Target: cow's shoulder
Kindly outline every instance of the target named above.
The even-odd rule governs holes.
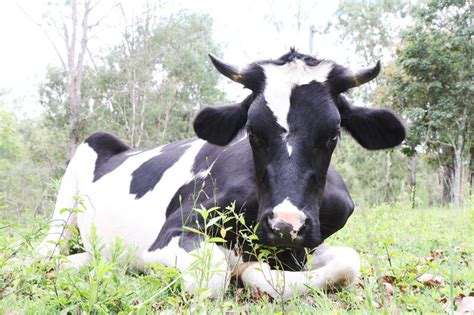
[[[120,155],[125,152],[132,150],[132,148],[126,144],[124,142],[114,135],[106,132],[96,132],[86,139],[85,143],[89,145],[95,152],[97,156],[94,173],[94,181],[96,181],[106,174],[113,170],[125,160],[126,156],[122,154],[123,158],[119,158],[111,159]]]

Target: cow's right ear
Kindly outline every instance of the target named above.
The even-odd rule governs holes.
[[[385,149],[397,146],[405,139],[406,131],[402,122],[393,111],[386,109],[375,109],[371,108],[354,106],[349,103],[343,95],[339,95],[336,104],[341,116],[341,125],[352,135],[355,140],[365,148],[371,150]]]
[[[228,144],[233,139],[246,123],[248,109],[253,99],[252,94],[241,103],[231,105],[221,106],[207,107],[201,110],[196,117],[193,124],[194,129],[198,137],[214,144],[222,146]]]

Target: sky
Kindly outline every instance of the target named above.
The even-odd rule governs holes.
[[[202,0],[198,1],[186,0],[163,1],[123,0],[121,4],[128,20],[142,12],[145,5],[156,5],[164,15],[183,9],[209,14],[214,20],[213,37],[223,48],[223,59],[236,65],[242,65],[260,59],[276,58],[285,53],[292,45],[304,53],[309,53],[310,24],[317,30],[323,30],[327,23],[332,18],[339,1],[311,0],[246,0],[234,1]],[[28,115],[32,117],[42,112],[38,100],[38,85],[44,77],[48,65],[60,65],[59,59],[47,37],[38,24],[44,21],[44,15],[48,10],[48,3],[52,0],[0,0],[0,37],[2,41],[2,48],[0,52],[0,90],[6,103],[15,105],[18,116]],[[119,1],[103,0],[90,18],[97,19],[105,17],[90,40],[89,45],[92,55],[110,47],[119,41],[125,22],[123,16],[114,4]],[[346,65],[347,49],[343,49],[333,36],[315,33],[313,53],[322,58],[328,58]],[[223,78],[221,86],[231,100],[236,100],[248,93],[239,86]],[[297,4],[301,4],[299,28],[297,27]],[[53,32],[49,36],[62,48],[59,38]]]

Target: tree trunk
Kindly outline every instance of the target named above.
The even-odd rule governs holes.
[[[408,181],[409,185],[409,189],[411,205],[411,206],[413,210],[416,206],[416,181],[417,163],[416,154],[411,158],[410,165],[410,172]]]
[[[76,151],[76,149],[80,141],[80,123],[78,117],[79,114],[75,114],[71,113],[70,127],[69,135],[69,139],[67,149],[67,161],[69,162],[72,158],[74,155]]]
[[[470,195],[473,196],[474,194],[474,145],[472,144],[471,143],[470,152],[470,160],[469,164],[470,182]]]
[[[385,202],[389,203],[391,200],[391,170],[392,166],[391,155],[392,152],[391,151],[387,151],[386,156],[386,167],[385,186]]]
[[[453,201],[456,206],[458,206],[461,204],[462,194],[462,165],[463,163],[462,158],[462,154],[464,146],[464,135],[465,131],[467,114],[468,114],[467,110],[467,106],[464,106],[462,115],[459,120],[457,136],[456,142],[454,150],[454,174]]]
[[[70,34],[64,24],[64,34],[67,56],[67,64],[66,69],[68,81],[67,85],[69,104],[69,111],[71,116],[69,130],[69,138],[67,150],[67,158],[69,162],[74,155],[77,147],[80,141],[81,105],[81,88],[85,54],[87,50],[89,24],[88,19],[91,8],[90,0],[84,2],[83,14],[80,26],[82,31],[80,35],[80,45],[78,49],[76,43],[78,39],[78,15],[77,0],[71,0],[71,20],[72,22]]]
[[[442,200],[443,204],[448,204],[452,202],[452,195],[453,197],[452,190],[453,168],[451,165],[447,164],[442,167],[441,182],[442,180],[443,191]]]
[[[454,163],[453,196],[453,201],[454,205],[458,206],[461,204],[462,188],[462,149],[457,147],[454,151]]]

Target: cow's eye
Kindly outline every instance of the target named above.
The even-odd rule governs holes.
[[[254,132],[249,129],[248,128],[247,132],[249,139],[254,142],[259,142],[259,139]]]
[[[336,145],[339,137],[339,135],[334,136],[333,138],[329,139],[327,145],[329,146],[327,147],[332,147]]]
[[[303,59],[306,64],[306,65],[310,66],[314,66],[317,65],[317,60],[314,58],[309,56],[305,56],[307,57],[303,57],[305,58]]]

